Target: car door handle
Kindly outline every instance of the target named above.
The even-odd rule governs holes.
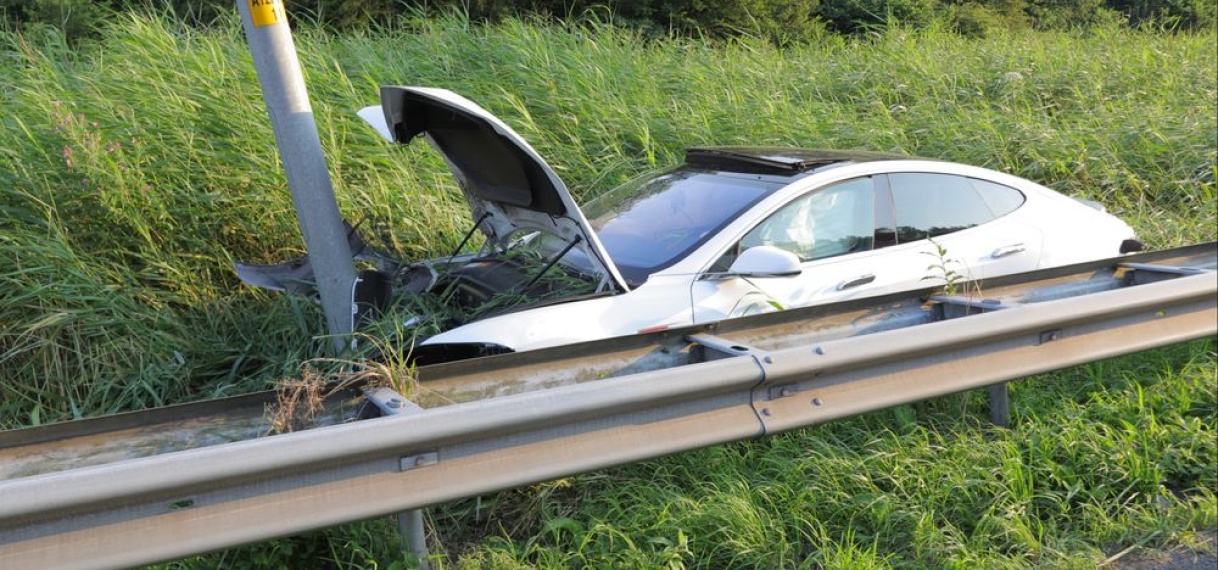
[[[1026,250],[1026,246],[1022,243],[1017,243],[996,248],[991,254],[991,258],[997,259],[1018,253]]]
[[[836,289],[839,291],[867,284],[873,282],[876,278],[874,274],[867,274],[843,281],[837,285]]]

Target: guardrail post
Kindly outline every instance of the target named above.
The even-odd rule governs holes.
[[[1009,388],[1008,382],[1002,382],[1002,383],[991,385],[988,390],[989,394],[990,414],[992,423],[1000,427],[1006,428],[1010,428]]]
[[[335,350],[341,352],[353,328],[352,295],[355,272],[344,226],[337,205],[332,185],[282,0],[236,0],[241,16],[297,214]]]
[[[418,570],[430,570],[429,553],[427,545],[423,509],[414,509],[399,513],[397,517],[402,550],[411,553],[419,563]],[[376,407],[383,416],[422,412],[423,409],[390,388],[381,387],[365,390],[364,395],[367,401]],[[403,458],[403,469],[418,462],[412,462],[407,458]]]
[[[398,514],[399,533],[401,540],[401,547],[403,551],[411,552],[418,561],[420,570],[430,570],[430,565],[428,560],[429,552],[426,544],[425,527],[422,509],[412,509]]]
[[[937,295],[930,298],[934,302],[932,314],[934,320],[939,321],[1007,309],[1010,305],[998,301],[948,295]],[[991,422],[1000,427],[1009,428],[1010,424],[1009,393],[1008,383],[1004,382],[999,384],[989,386],[988,391]]]

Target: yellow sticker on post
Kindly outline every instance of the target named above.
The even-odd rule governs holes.
[[[282,0],[248,0],[254,27],[261,27],[286,22],[286,15]]]

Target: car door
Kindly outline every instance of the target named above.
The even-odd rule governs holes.
[[[703,322],[854,297],[878,287],[886,286],[889,276],[896,273],[877,272],[873,252],[876,212],[876,177],[859,177],[812,190],[792,200],[754,226],[716,262],[706,274],[692,282],[691,291],[694,322]],[[775,247],[798,256],[801,270],[798,275],[781,277],[733,276],[727,273],[733,261],[745,250],[760,246]]]
[[[891,228],[881,228],[877,234],[878,249],[885,250],[884,257],[894,264],[907,264],[910,259],[916,259],[922,270],[922,279],[932,285],[953,284],[959,282],[1033,270],[1038,267],[1043,238],[1040,231],[1009,216],[1025,203],[1025,196],[1016,189],[981,179],[943,173],[909,172],[887,174],[885,188],[891,198],[893,217]]]

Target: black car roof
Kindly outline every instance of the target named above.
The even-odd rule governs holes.
[[[894,154],[849,150],[843,151],[772,147],[697,147],[686,150],[686,165],[724,171],[769,174],[795,174],[826,166],[850,162],[866,162],[880,160],[910,160],[916,157]]]

